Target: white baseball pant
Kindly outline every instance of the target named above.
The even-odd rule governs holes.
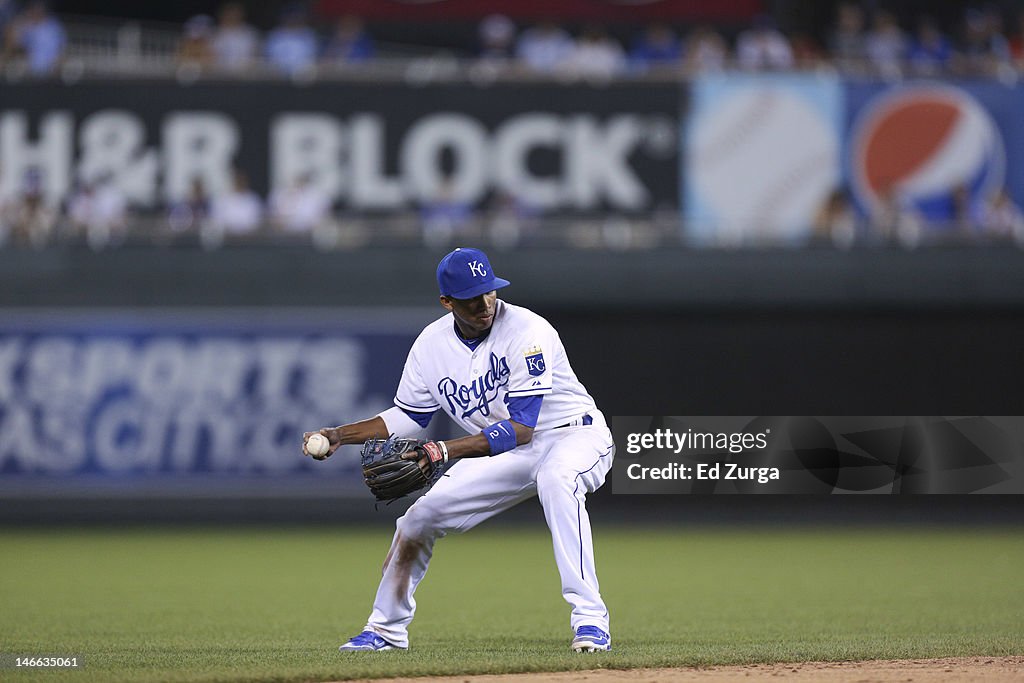
[[[556,562],[561,579],[563,597],[572,606],[571,628],[592,624],[609,633],[609,615],[600,593],[595,567],[591,528],[584,496],[600,488],[612,464],[614,449],[611,433],[602,421],[589,426],[567,427],[535,432],[530,443],[496,456],[461,460],[426,494],[418,499],[397,522],[394,539],[383,569],[383,575],[366,628],[399,647],[408,647],[408,627],[416,611],[415,590],[427,571],[435,540],[451,532],[463,532],[532,496],[538,495],[551,534]]]

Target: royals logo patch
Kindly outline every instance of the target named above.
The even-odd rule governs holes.
[[[536,346],[527,349],[524,353],[524,358],[528,372],[532,376],[537,376],[541,375],[545,372],[546,367],[541,348]]]

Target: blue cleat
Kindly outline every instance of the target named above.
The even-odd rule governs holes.
[[[611,647],[611,639],[609,634],[595,626],[581,626],[576,630],[576,634],[571,646],[574,651],[579,652],[610,651]]]
[[[346,643],[339,647],[339,651],[345,652],[352,651],[380,651],[396,649],[402,650],[406,648],[400,648],[390,643],[376,633],[369,631],[365,631],[352,638]]]

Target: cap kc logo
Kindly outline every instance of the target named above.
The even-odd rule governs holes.
[[[482,262],[480,261],[473,261],[468,263],[472,276],[476,276],[485,277],[487,273]]]

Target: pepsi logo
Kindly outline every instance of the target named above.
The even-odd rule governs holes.
[[[998,128],[990,115],[980,103],[965,91],[949,86],[927,85],[902,88],[877,96],[862,109],[853,127],[850,156],[852,188],[859,202],[871,214],[879,213],[889,196],[914,206],[925,218],[947,219],[952,194],[967,189],[972,204],[1003,185],[1006,162],[1004,144]]]

